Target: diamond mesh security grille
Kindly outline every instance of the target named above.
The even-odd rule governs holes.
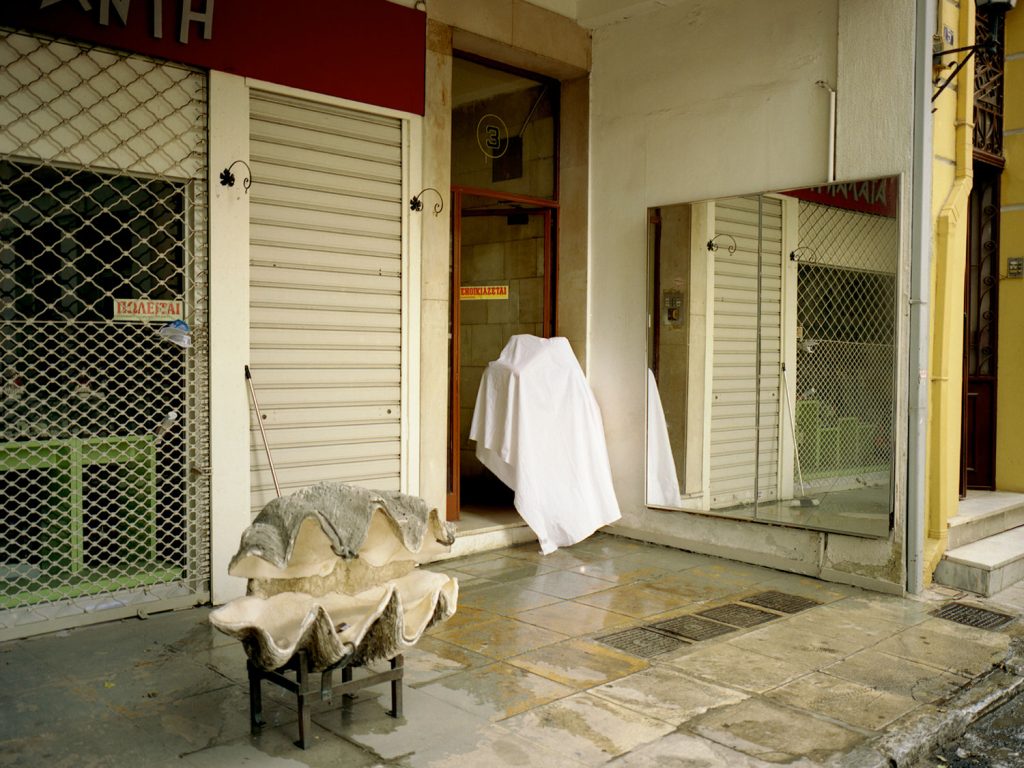
[[[208,577],[207,378],[205,76],[182,67],[0,31],[0,462],[0,627],[20,627],[105,609],[181,598],[204,591]],[[158,331],[177,317],[189,323],[191,336],[174,338]]]
[[[871,485],[887,481],[892,458],[893,397],[895,362],[895,266],[893,254],[898,253],[896,219],[801,201],[797,320],[798,326],[795,419],[799,457],[804,481],[818,488],[834,486],[841,481]]]

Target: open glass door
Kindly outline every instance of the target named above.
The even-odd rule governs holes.
[[[458,520],[463,509],[484,513],[512,509],[512,492],[475,458],[475,445],[468,437],[481,376],[489,363],[497,358],[513,335],[528,334],[547,338],[553,335],[553,250],[556,204],[548,200],[455,187],[454,210],[450,371],[448,520]]]

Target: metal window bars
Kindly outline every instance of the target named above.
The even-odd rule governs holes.
[[[888,484],[892,464],[896,323],[896,286],[897,220],[802,201],[800,205],[800,247],[798,251],[797,361],[795,415],[797,443],[805,483],[814,490],[822,491]]]
[[[152,610],[205,593],[209,573],[208,404],[207,384],[206,77],[197,71],[146,59],[0,30],[0,637],[23,635],[102,617],[106,611]],[[157,331],[177,316],[190,326],[192,333],[172,343]]]

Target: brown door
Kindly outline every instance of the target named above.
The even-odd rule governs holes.
[[[553,335],[554,240],[557,206],[553,201],[453,186],[453,244],[449,360],[450,388],[447,520],[457,520],[464,503],[479,507],[512,508],[512,492],[475,459],[475,445],[468,436],[480,380],[488,363],[496,359],[513,334],[529,334],[548,338]]]
[[[964,383],[961,496],[969,489],[995,489],[996,390],[999,240],[999,194],[1000,170],[992,165],[976,162],[974,168],[974,184],[970,202],[967,265],[965,276],[964,351]]]

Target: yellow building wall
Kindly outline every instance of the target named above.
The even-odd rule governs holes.
[[[956,511],[959,499],[963,329],[963,291],[967,244],[968,206],[972,181],[973,129],[973,86],[974,68],[972,59],[936,100],[933,116],[933,206],[934,226],[931,271],[930,351],[926,489],[925,500],[927,516],[924,580],[928,581],[948,541],[948,520]],[[974,0],[958,3],[953,0],[943,0],[940,5],[939,34],[945,27],[954,32],[954,44],[944,41],[943,48],[956,48],[974,44]],[[954,64],[963,57],[963,53],[942,57],[942,65]],[[943,81],[953,70],[946,65],[935,73]]]
[[[999,285],[997,372],[996,475],[996,485],[999,490],[1024,492],[1024,408],[1020,403],[1024,385],[1024,279],[1001,279]],[[1004,154],[1006,163],[1001,180],[1000,262],[999,275],[1007,275],[1007,258],[1024,256],[1024,8],[1006,14],[1005,43],[1006,65],[1004,77]]]

